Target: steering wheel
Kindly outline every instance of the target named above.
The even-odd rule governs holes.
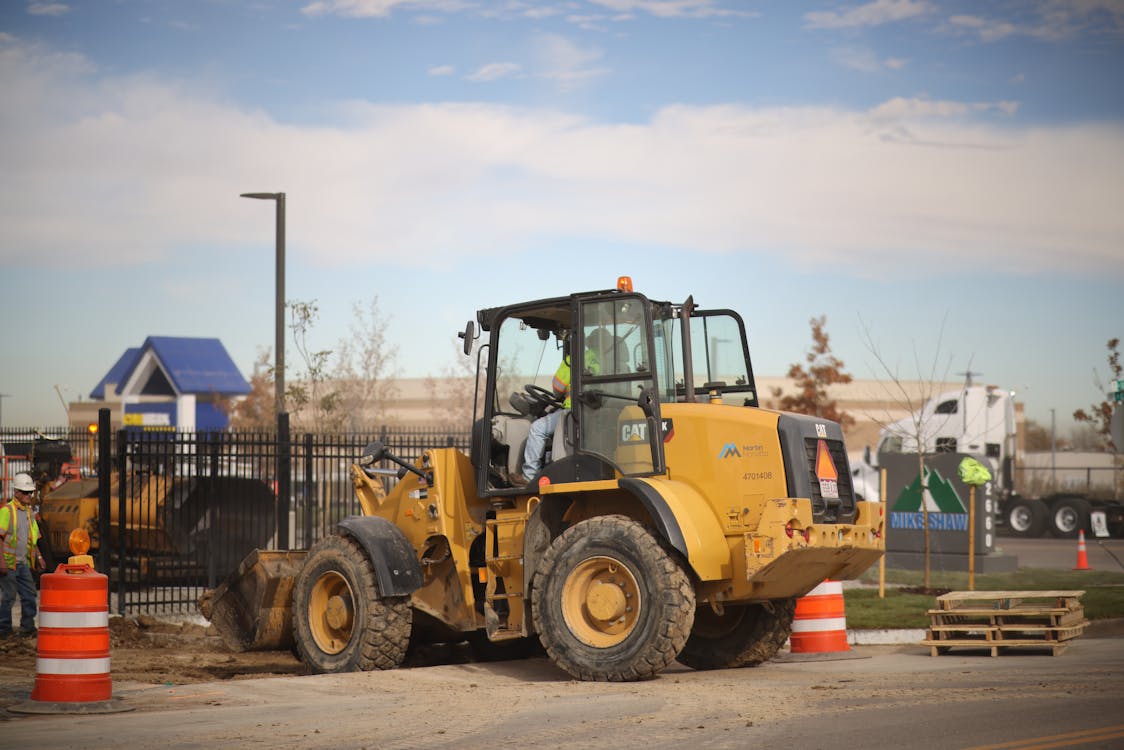
[[[532,384],[528,384],[523,387],[529,396],[533,406],[539,410],[561,403],[562,399],[552,391]]]

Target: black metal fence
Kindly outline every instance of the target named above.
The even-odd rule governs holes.
[[[328,434],[302,433],[279,437],[276,433],[221,432],[211,433],[148,432],[126,429],[103,437],[91,450],[86,431],[42,433],[73,447],[82,465],[70,480],[45,492],[44,513],[53,550],[65,550],[68,520],[75,517],[81,500],[97,494],[102,482],[82,481],[80,476],[96,476],[99,453],[108,453],[101,472],[110,476],[107,513],[102,513],[107,499],[102,497],[97,521],[88,524],[101,531],[97,568],[110,576],[110,609],[121,614],[194,612],[199,596],[225,579],[251,549],[305,548],[330,532],[341,518],[362,512],[352,490],[350,467],[368,443],[378,438],[394,453],[411,462],[427,449],[450,446],[468,451],[469,433],[421,428],[386,428],[374,433]],[[5,446],[33,445],[36,435],[27,431],[5,430],[0,439]],[[33,457],[14,455],[6,463],[6,478],[37,465]],[[278,476],[278,466],[288,466],[287,477]]]

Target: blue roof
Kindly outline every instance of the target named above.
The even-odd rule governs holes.
[[[107,384],[114,384],[118,386],[125,382],[140,358],[141,348],[128,348],[90,393],[89,398],[96,400],[105,400],[105,388]],[[118,387],[115,392],[120,392]]]
[[[200,394],[241,395],[250,393],[250,386],[235,365],[219,339],[150,336],[139,349],[128,349],[91,394],[91,398],[104,399],[105,384],[116,383],[116,392],[120,395],[122,387],[128,380],[146,352],[151,351],[163,367],[177,394]]]
[[[216,393],[222,395],[237,395],[251,393],[251,388],[237,368],[219,339],[207,338],[149,337],[144,344],[145,349],[151,348],[167,372],[176,390],[181,394],[198,393]]]

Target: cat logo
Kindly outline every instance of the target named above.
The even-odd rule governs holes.
[[[718,458],[721,459],[729,458],[734,456],[741,458],[742,454],[734,442],[729,442],[724,445],[721,450]]]
[[[620,428],[620,444],[623,445],[633,444],[641,442],[647,442],[648,438],[647,434],[648,430],[647,422],[642,420],[622,422]]]

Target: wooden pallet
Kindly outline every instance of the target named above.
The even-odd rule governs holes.
[[[930,645],[932,656],[948,652],[952,647],[988,649],[994,658],[1004,648],[1029,648],[1048,649],[1054,656],[1062,653],[1071,640],[1081,635],[1088,623],[1079,600],[1085,591],[972,591],[968,592],[951,592],[937,598],[937,608],[928,611],[931,623],[922,645]]]

